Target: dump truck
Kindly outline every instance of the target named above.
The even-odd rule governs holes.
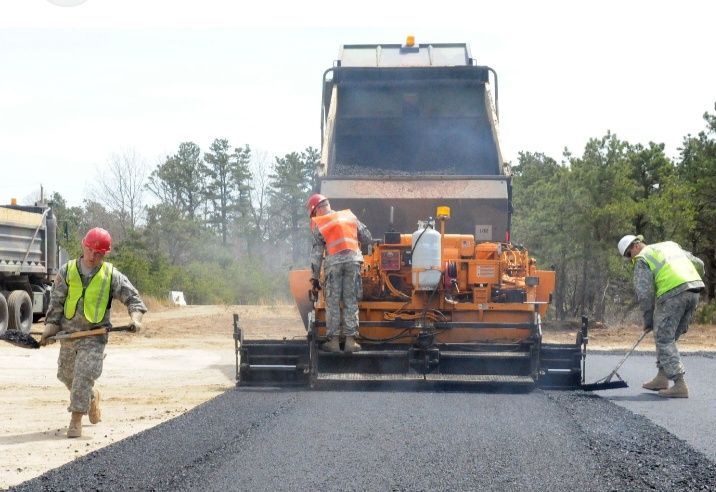
[[[290,271],[289,283],[307,332],[304,340],[245,340],[237,317],[234,323],[237,385],[296,384],[318,385],[344,381],[483,384],[572,388],[583,383],[587,335],[586,318],[574,344],[549,344],[542,341],[542,323],[555,287],[555,271],[539,269],[527,250],[511,242],[512,186],[509,166],[503,160],[499,138],[497,74],[492,68],[477,63],[466,44],[416,44],[409,39],[405,44],[343,45],[335,63],[323,73],[321,109],[322,140],[318,192],[329,198],[333,209],[350,209],[371,231],[375,239],[370,251],[365,251],[361,274],[363,293],[359,301],[359,338],[363,350],[353,353],[333,353],[320,350],[326,334],[326,304],[323,291],[310,292],[309,270]]]
[[[15,203],[0,205],[0,334],[9,329],[29,333],[33,322],[43,317],[49,308],[50,297],[52,282],[58,270],[59,250],[57,239],[57,223],[50,206],[42,200],[31,206],[22,206]]]

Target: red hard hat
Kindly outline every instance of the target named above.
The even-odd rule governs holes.
[[[315,210],[319,203],[328,199],[326,197],[320,194],[314,194],[308,199],[307,206],[309,212],[309,216],[313,218]]]
[[[105,254],[111,251],[111,246],[112,240],[109,232],[102,228],[97,227],[88,231],[82,241],[82,245],[99,252]]]

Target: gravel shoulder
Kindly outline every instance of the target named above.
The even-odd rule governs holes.
[[[261,306],[191,306],[182,308],[153,309],[145,318],[145,329],[137,335],[122,333],[112,334],[105,353],[103,372],[96,386],[102,393],[102,422],[92,426],[85,417],[83,424],[83,437],[76,439],[67,439],[69,393],[56,377],[59,343],[35,350],[18,348],[6,343],[0,343],[0,411],[5,417],[0,428],[0,488],[10,487],[104,447],[178,416],[235,386],[235,358],[232,317],[234,312],[239,313],[241,326],[252,337],[270,337],[299,335],[305,333],[298,314],[292,306],[267,307]],[[129,321],[125,311],[113,310],[113,320],[117,326]],[[42,325],[35,325],[32,331],[42,331]]]

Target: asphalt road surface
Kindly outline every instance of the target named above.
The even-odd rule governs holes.
[[[596,395],[583,392],[556,392],[536,390],[531,393],[456,392],[437,389],[417,391],[388,389],[323,391],[234,389],[177,418],[98,451],[18,486],[16,490],[387,490],[716,490],[716,463],[651,421]]]
[[[651,379],[656,375],[655,358],[654,354],[635,354],[629,357],[619,371],[619,375],[628,382],[629,388],[597,392],[600,396],[649,419],[687,442],[712,460],[716,462],[716,382],[713,377],[716,373],[716,354],[707,354],[681,356],[686,369],[686,378],[690,395],[688,399],[664,399],[654,392],[641,388],[642,383]],[[587,382],[607,376],[623,357],[623,354],[607,356],[590,354],[587,360]]]

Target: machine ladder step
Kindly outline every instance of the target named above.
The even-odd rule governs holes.
[[[345,373],[323,372],[318,374],[316,379],[319,381],[415,381],[424,380],[423,375],[415,373]]]
[[[509,375],[503,375],[487,374],[483,375],[467,374],[436,374],[432,373],[426,375],[426,380],[438,382],[458,382],[479,383],[488,384],[493,383],[515,385],[534,385],[535,381],[531,376]]]
[[[474,358],[497,359],[523,359],[530,358],[530,352],[511,352],[499,351],[493,352],[471,351],[441,351],[440,353],[441,357],[462,358]]]
[[[321,381],[368,381],[379,382],[404,381],[457,382],[483,384],[529,385],[534,385],[534,379],[529,376],[505,375],[476,375],[454,374],[437,374],[431,373],[426,375],[415,373],[384,373],[380,374],[364,373],[341,373],[325,372],[318,374],[316,380]]]

